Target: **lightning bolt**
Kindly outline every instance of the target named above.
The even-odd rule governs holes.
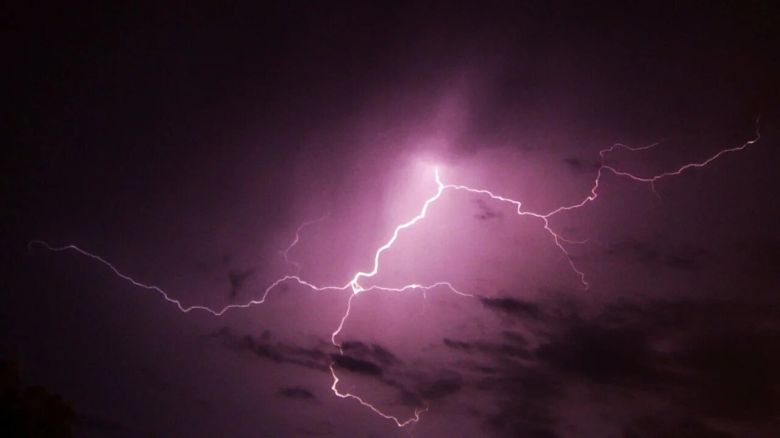
[[[313,220],[303,222],[297,229],[293,240],[283,251],[279,251],[285,261],[289,264],[295,267],[296,273],[300,271],[301,265],[297,262],[291,259],[289,256],[290,251],[300,242],[301,236],[303,229],[323,221],[329,217],[330,213],[328,213],[318,218]]]
[[[396,227],[388,240],[375,251],[371,270],[357,272],[346,284],[339,286],[319,286],[309,282],[297,275],[285,275],[272,282],[264,291],[261,297],[239,304],[232,304],[216,309],[200,305],[185,306],[160,287],[139,281],[121,271],[107,260],[76,245],[54,246],[42,240],[31,240],[27,246],[30,251],[37,245],[53,252],[71,251],[92,259],[105,266],[118,277],[139,288],[155,291],[165,300],[173,304],[182,312],[187,313],[194,310],[202,310],[218,317],[233,309],[242,309],[264,303],[270,292],[283,283],[293,282],[315,291],[353,291],[347,301],[346,309],[338,325],[331,335],[331,343],[343,354],[342,345],[337,339],[350,315],[353,300],[358,294],[368,292],[393,292],[400,293],[415,289],[425,291],[442,287],[460,296],[469,297],[476,296],[458,290],[450,282],[442,281],[427,285],[413,283],[399,287],[371,286],[366,288],[361,283],[361,279],[369,279],[379,273],[381,256],[398,240],[402,232],[425,219],[430,208],[447,190],[460,191],[487,197],[497,202],[513,205],[518,216],[527,216],[537,219],[554,244],[566,258],[572,271],[578,278],[583,287],[587,289],[589,285],[584,272],[577,267],[565,245],[581,244],[586,242],[567,239],[551,228],[550,219],[561,213],[576,210],[596,200],[604,174],[608,172],[635,182],[650,184],[655,193],[655,183],[665,178],[676,176],[693,169],[700,169],[727,154],[744,150],[760,140],[759,119],[756,123],[755,137],[737,146],[721,150],[702,161],[687,163],[673,170],[649,176],[644,176],[621,170],[607,164],[607,155],[619,148],[633,152],[654,149],[658,143],[640,147],[631,147],[619,143],[599,151],[600,163],[588,195],[575,203],[558,207],[545,213],[524,210],[522,202],[511,198],[496,194],[489,190],[442,182],[438,167],[433,169],[436,192],[423,203],[418,214]],[[334,360],[329,367],[333,380],[331,390],[339,398],[352,399],[381,417],[393,421],[399,428],[417,422],[430,407],[416,408],[413,415],[404,420],[382,411],[356,394],[340,391],[338,387],[339,381]],[[301,265],[289,259],[289,252],[299,243],[302,229],[324,220],[328,215],[299,225],[292,243],[281,253],[285,261],[299,269]]]

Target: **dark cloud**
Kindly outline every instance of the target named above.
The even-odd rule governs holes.
[[[531,353],[525,346],[519,346],[515,344],[506,343],[479,342],[475,344],[476,349],[482,353],[492,355],[498,358],[505,358],[528,359],[533,358]]]
[[[271,331],[265,331],[258,336],[238,335],[228,328],[224,327],[215,332],[210,336],[220,339],[226,347],[236,351],[246,351],[256,356],[282,365],[289,364],[327,372],[332,364],[340,373],[342,379],[347,377],[343,372],[366,376],[397,392],[401,404],[415,408],[425,406],[427,401],[442,399],[456,394],[463,388],[463,380],[461,375],[453,371],[443,370],[430,374],[406,365],[387,348],[375,343],[366,343],[353,340],[342,342],[342,352],[326,352],[331,345],[324,345],[325,349],[307,348],[276,341]],[[296,387],[280,388],[277,395],[286,397],[307,399],[314,396],[307,390]],[[504,354],[512,355],[507,346],[478,343],[477,350],[495,350]]]
[[[764,287],[768,285],[771,292],[773,292],[780,281],[780,270],[776,268],[780,265],[780,240],[770,237],[760,237],[753,240],[742,242],[729,249],[744,256],[744,265],[740,267],[748,274],[748,278],[743,280],[748,280]]]
[[[450,396],[458,392],[462,389],[463,385],[462,379],[458,376],[454,377],[451,377],[439,379],[425,384],[419,388],[419,393],[427,400],[435,400]]]
[[[552,407],[552,402],[560,396],[562,384],[554,376],[537,368],[505,364],[498,369],[496,374],[478,381],[476,385],[478,389],[492,393],[496,399],[495,408],[483,414],[485,425],[496,435],[511,436],[552,437],[557,436],[555,428],[558,421]]]
[[[513,404],[513,411],[502,410],[501,413],[490,417],[486,424],[490,428],[494,431],[506,436],[538,438],[554,438],[559,436],[553,427],[554,421],[545,415],[534,411],[539,405],[517,405]]]
[[[525,336],[517,332],[507,331],[503,331],[501,334],[503,338],[515,344],[524,345],[528,344],[527,340]]]
[[[771,421],[780,407],[779,378],[776,372],[780,367],[780,331],[770,323],[778,317],[778,308],[760,310],[758,305],[726,301],[682,302],[652,302],[631,306],[610,306],[595,320],[575,323],[548,343],[540,347],[537,353],[540,360],[568,374],[595,383],[620,383],[621,388],[656,394],[672,403],[673,407],[696,417],[709,417],[761,423]],[[653,345],[666,345],[660,349]]]
[[[527,318],[532,319],[540,318],[541,313],[539,307],[534,303],[523,301],[513,298],[496,298],[480,297],[479,299],[483,306],[491,310],[512,316],[525,319]]]
[[[642,416],[631,421],[624,429],[623,434],[624,438],[653,438],[657,437],[680,438],[725,438],[733,436],[730,433],[713,429],[700,421],[694,418],[687,417],[681,418],[673,412],[667,412],[662,415],[652,416]]]
[[[425,402],[420,395],[412,391],[408,390],[400,390],[400,401],[403,405],[415,408],[425,406]]]
[[[640,381],[648,378],[652,373],[653,354],[647,342],[646,334],[629,328],[609,329],[590,323],[577,323],[566,329],[566,332],[538,348],[535,355],[541,362],[565,373],[576,376],[595,383],[622,383],[628,379]]]
[[[683,367],[684,374],[675,376],[675,383],[685,390],[685,398],[686,404],[700,414],[737,420],[762,422],[772,420],[780,409],[780,379],[776,371],[780,368],[780,330],[750,331],[736,329],[732,331],[722,331],[718,330],[690,340],[674,359]]]
[[[639,263],[664,267],[672,269],[687,271],[699,270],[707,259],[709,252],[702,248],[687,247],[679,248],[665,247],[647,242],[642,242],[634,240],[626,240],[609,244],[606,254],[610,256],[626,259]]]
[[[415,408],[426,406],[427,402],[453,396],[463,388],[464,383],[461,375],[451,370],[440,370],[434,373],[428,373],[405,364],[387,348],[377,344],[351,340],[342,343],[342,351],[326,352],[332,348],[329,344],[323,345],[324,349],[316,348],[306,348],[275,340],[271,331],[265,331],[258,336],[244,335],[237,335],[230,328],[223,327],[209,336],[221,340],[226,347],[236,351],[250,352],[255,356],[282,365],[294,365],[326,372],[331,365],[337,369],[341,378],[346,379],[349,373],[369,377],[396,392],[398,401],[403,405]],[[294,387],[284,387],[277,392],[278,396],[290,398],[313,399],[313,394],[304,388]],[[493,349],[511,355],[502,345],[483,345],[479,343],[477,349]]]
[[[313,400],[317,398],[308,390],[304,388],[298,387],[285,387],[279,389],[276,394],[281,397],[304,400]]]
[[[467,342],[460,340],[453,340],[445,337],[442,341],[444,345],[451,349],[469,353],[479,353],[492,356],[498,359],[507,359],[511,358],[530,359],[532,356],[531,352],[523,345],[519,345],[513,342],[509,343],[495,342],[479,340],[477,341]]]
[[[770,237],[754,240],[756,241],[746,242],[740,245],[750,258],[757,262],[762,262],[774,266],[780,263],[780,241],[774,239]]]
[[[94,431],[107,436],[109,435],[114,436],[127,431],[126,427],[118,421],[95,414],[89,413],[77,413],[75,420],[75,428],[83,431],[84,429]]]
[[[234,270],[230,270],[228,273],[228,278],[230,285],[230,290],[229,294],[231,298],[235,298],[240,290],[244,285],[247,280],[255,273],[254,269],[238,269]]]
[[[591,172],[596,171],[600,167],[600,163],[594,162],[586,162],[579,158],[573,157],[569,157],[562,160],[567,166],[571,170],[576,173]]]
[[[425,372],[408,368],[400,370],[399,376],[404,379],[404,384],[396,380],[384,379],[384,383],[397,389],[400,403],[406,406],[417,408],[428,406],[433,402],[456,396],[469,384],[460,372],[444,367],[437,366]]]
[[[488,220],[493,219],[500,218],[504,215],[490,207],[484,200],[480,199],[476,199],[475,202],[479,208],[479,212],[474,217],[480,220]]]
[[[71,436],[78,419],[75,411],[71,404],[58,395],[53,394],[41,386],[22,386],[18,367],[14,362],[0,361],[0,432],[5,436],[49,436],[60,437]]]
[[[157,391],[170,391],[173,387],[170,382],[167,381],[161,377],[153,370],[147,366],[143,366],[140,370],[142,376],[145,384]]]
[[[459,341],[446,338],[443,338],[443,342],[445,346],[450,347],[448,348],[464,351],[472,351],[473,346],[467,342]]]
[[[780,404],[780,332],[775,324],[780,318],[780,308],[737,300],[681,301],[634,300],[614,302],[587,316],[568,303],[551,300],[539,305],[505,298],[481,300],[485,306],[502,314],[533,315],[544,324],[526,326],[530,332],[526,335],[505,331],[499,333],[495,340],[467,340],[444,338],[441,343],[449,350],[464,354],[475,362],[468,368],[479,373],[461,382],[463,387],[472,387],[496,397],[498,410],[481,413],[486,425],[496,434],[512,436],[554,436],[566,427],[568,413],[554,407],[568,398],[570,389],[582,385],[590,388],[581,404],[622,413],[593,423],[622,430],[626,436],[729,436],[729,427],[711,426],[712,419],[736,422],[735,431],[745,427],[749,430],[766,431],[775,420]],[[674,415],[648,413],[645,408],[653,400],[662,400],[662,408]],[[537,341],[529,344],[529,335]]]
[[[327,371],[330,363],[330,357],[328,352],[317,348],[306,348],[285,343],[274,340],[270,331],[264,331],[258,338],[250,335],[236,335],[228,327],[223,327],[209,336],[220,339],[226,347],[238,351],[248,351],[261,358],[282,364],[291,364],[321,371]]]
[[[382,376],[383,372],[381,367],[371,362],[364,360],[354,358],[349,356],[334,354],[332,357],[336,367],[352,372],[372,376]]]
[[[372,353],[375,358],[385,365],[389,365],[398,363],[399,361],[395,355],[385,348],[377,344],[371,344],[372,348]]]
[[[357,341],[350,340],[342,343],[342,351],[353,357],[366,358],[377,361],[384,365],[394,365],[399,363],[399,359],[391,352],[387,349],[375,343],[367,344]]]

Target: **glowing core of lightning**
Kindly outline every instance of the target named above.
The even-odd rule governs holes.
[[[439,177],[438,167],[434,167],[434,174],[437,187],[436,193],[425,201],[419,214],[408,221],[396,227],[392,234],[391,238],[375,252],[372,271],[366,272],[358,272],[349,283],[354,293],[356,294],[365,290],[359,283],[360,278],[364,277],[369,278],[377,274],[379,270],[379,260],[383,252],[389,249],[396,241],[401,231],[410,227],[426,217],[429,206],[435,201],[440,198],[446,186],[441,181]]]
[[[703,168],[727,153],[740,151],[760,140],[759,123],[757,119],[755,137],[737,146],[721,150],[703,161],[684,164],[677,169],[650,176],[639,176],[626,171],[619,170],[605,163],[607,154],[619,148],[632,152],[653,149],[658,143],[640,147],[630,147],[619,143],[599,151],[600,165],[588,195],[577,203],[561,206],[544,214],[523,210],[520,201],[493,193],[489,190],[461,185],[443,183],[437,166],[433,168],[436,192],[424,202],[418,214],[396,227],[387,242],[378,248],[374,254],[372,268],[368,271],[358,271],[349,282],[341,286],[318,286],[303,279],[297,275],[285,275],[271,283],[264,291],[261,297],[242,304],[230,304],[218,309],[200,305],[185,306],[158,286],[141,282],[122,272],[107,260],[72,244],[58,247],[41,240],[30,240],[28,249],[37,244],[52,252],[73,251],[90,258],[109,268],[116,276],[137,287],[157,292],[167,301],[176,305],[180,311],[185,313],[195,310],[203,310],[215,316],[221,316],[230,309],[245,308],[264,303],[270,292],[282,283],[292,281],[316,291],[338,290],[342,291],[351,290],[345,311],[338,326],[331,334],[331,342],[343,355],[343,349],[337,338],[350,314],[353,299],[360,293],[372,291],[387,292],[403,292],[414,289],[425,291],[444,286],[455,294],[467,297],[475,296],[460,291],[447,281],[441,281],[428,285],[413,283],[398,287],[371,286],[367,288],[360,284],[361,279],[374,277],[380,271],[380,259],[383,253],[392,247],[402,232],[425,219],[430,207],[439,199],[446,190],[461,191],[488,197],[493,200],[514,205],[519,216],[529,216],[540,220],[543,228],[551,237],[554,243],[566,257],[572,270],[578,277],[584,288],[589,288],[584,272],[577,268],[564,244],[580,244],[585,242],[566,239],[550,227],[549,219],[559,213],[578,209],[597,199],[602,176],[606,170],[619,177],[624,177],[636,182],[649,183],[655,193],[655,182],[667,177],[677,176],[688,170]],[[341,399],[353,399],[379,416],[394,421],[399,428],[420,421],[420,415],[429,408],[415,408],[414,415],[405,420],[385,413],[359,396],[338,390],[339,377],[335,371],[335,360],[329,367],[333,380],[331,391]],[[284,260],[299,269],[298,264],[288,258],[290,250],[299,243],[301,230],[305,227],[324,220],[327,215],[316,220],[305,222],[297,229],[294,240],[282,253]]]

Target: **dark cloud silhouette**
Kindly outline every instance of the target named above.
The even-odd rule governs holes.
[[[506,343],[477,342],[475,346],[477,350],[483,353],[495,356],[499,358],[507,358],[528,359],[532,358],[532,353],[527,348],[513,344]]]
[[[454,340],[446,338],[443,338],[443,342],[447,347],[458,350],[467,351],[471,351],[473,347],[470,343],[461,341]]]
[[[89,413],[77,413],[75,421],[75,426],[76,430],[88,430],[95,431],[101,434],[115,436],[122,432],[128,432],[126,427],[118,421],[95,414]]]
[[[425,371],[408,368],[399,370],[402,377],[410,377],[403,383],[395,380],[385,379],[385,383],[397,389],[400,403],[406,406],[417,408],[428,406],[435,401],[456,396],[468,383],[462,374],[457,370],[439,367]]]
[[[566,329],[566,332],[548,343],[541,346],[536,352],[536,357],[545,364],[563,372],[597,383],[622,383],[628,379],[645,380],[652,374],[653,354],[647,342],[646,334],[629,328],[610,329],[589,323],[577,323]]]
[[[587,162],[579,158],[573,157],[569,157],[562,160],[567,166],[570,170],[576,173],[592,172],[598,170],[600,163],[594,162]]]
[[[492,219],[501,218],[503,215],[499,212],[489,206],[484,200],[480,199],[476,199],[475,202],[479,208],[479,212],[474,217],[480,220],[488,220]]]
[[[3,436],[14,437],[18,436],[41,437],[68,437],[72,435],[77,419],[74,408],[60,396],[52,394],[41,386],[22,387],[18,368],[15,363],[0,360],[0,430]]]
[[[375,343],[371,344],[372,348],[372,353],[375,358],[385,365],[389,365],[398,363],[399,361],[395,355],[385,348]]]
[[[496,298],[480,297],[479,300],[486,308],[512,316],[525,319],[526,318],[534,319],[538,318],[541,314],[540,310],[536,304],[519,300],[514,298]]]
[[[756,332],[737,328],[733,330],[712,332],[690,340],[675,358],[687,373],[684,380],[677,374],[675,382],[685,390],[685,403],[699,414],[737,420],[759,422],[772,420],[780,409],[780,380],[777,375],[777,371],[780,367],[780,331],[776,329]]]
[[[331,364],[341,371],[341,377],[345,378],[344,371],[373,378],[378,382],[397,391],[400,403],[412,407],[424,407],[427,400],[441,399],[456,394],[463,387],[462,378],[458,373],[447,371],[445,376],[431,376],[405,364],[386,348],[375,343],[365,343],[358,341],[345,341],[342,345],[342,352],[326,352],[331,349],[330,344],[323,344],[324,349],[314,348],[307,348],[276,341],[271,331],[265,331],[258,336],[244,335],[236,335],[230,328],[224,327],[209,335],[210,337],[220,339],[225,346],[235,351],[244,351],[266,360],[282,365],[294,365],[321,371],[328,371]],[[278,395],[293,398],[309,398],[298,388],[281,388]],[[478,347],[504,351],[501,346],[483,346]]]
[[[632,240],[626,240],[609,244],[606,254],[610,256],[626,259],[639,263],[664,267],[672,269],[687,271],[692,271],[700,269],[706,261],[710,252],[702,248],[687,247],[679,248],[661,247],[660,245]]]
[[[228,278],[230,286],[229,296],[232,298],[236,298],[237,294],[244,285],[247,280],[255,273],[255,269],[236,269],[228,271]]]
[[[482,414],[486,426],[495,434],[507,436],[557,437],[555,430],[557,422],[556,416],[552,408],[552,402],[560,396],[562,384],[554,376],[536,368],[528,367],[505,363],[497,369],[495,374],[476,382],[477,389],[493,394],[496,399],[496,409]]]
[[[382,376],[383,372],[381,367],[371,362],[343,355],[334,354],[332,357],[336,367],[352,372],[366,375],[377,376]]]
[[[321,371],[327,371],[330,363],[329,353],[317,348],[306,348],[275,341],[270,331],[265,331],[258,337],[247,335],[240,336],[235,334],[226,326],[209,335],[221,340],[225,346],[236,351],[248,351],[261,358],[281,364],[291,364]]]
[[[482,341],[483,340],[468,342],[444,338],[442,341],[444,345],[451,349],[469,353],[478,353],[493,356],[499,359],[515,358],[530,359],[532,356],[531,352],[523,345],[519,345],[516,343],[509,343]]]
[[[358,341],[350,340],[342,343],[342,351],[353,357],[366,358],[377,361],[384,365],[393,365],[399,363],[399,359],[391,352],[387,349],[375,343],[367,344]]]
[[[780,282],[780,272],[777,268],[780,264],[780,240],[770,237],[762,237],[753,240],[741,242],[728,250],[744,254],[744,266],[742,267],[749,276],[744,280],[751,281],[764,287],[768,285],[771,291],[774,291]]]
[[[420,394],[409,390],[404,389],[400,391],[400,403],[406,406],[414,408],[425,406],[425,402],[422,398]]]
[[[557,409],[570,395],[571,388],[584,386],[590,389],[576,403],[621,411],[619,416],[594,420],[594,424],[620,429],[625,436],[727,436],[729,428],[713,427],[709,419],[725,420],[763,432],[771,425],[780,406],[776,369],[780,369],[780,332],[772,322],[780,319],[779,308],[745,300],[727,299],[702,301],[637,299],[610,301],[595,312],[583,313],[573,301],[554,295],[536,303],[509,297],[493,298],[481,297],[479,301],[489,317],[501,319],[507,316],[525,322],[522,330],[496,330],[491,336],[472,338],[441,338],[440,347],[459,356],[456,366],[425,365],[403,360],[384,345],[353,339],[343,342],[341,355],[325,340],[311,348],[278,340],[271,330],[255,335],[240,335],[225,326],[209,335],[227,348],[285,366],[292,365],[326,372],[332,362],[345,380],[352,374],[373,378],[393,392],[400,406],[419,407],[475,390],[495,400],[491,408],[473,410],[492,436],[556,436],[569,425],[568,412]],[[316,400],[308,389],[292,386],[278,389],[278,397],[303,400]],[[661,408],[675,413],[674,417],[643,411],[649,400],[662,400]]]
[[[572,313],[570,304],[552,299],[538,305],[511,299],[482,299],[485,306],[501,315],[532,315],[545,323],[526,326],[530,335],[502,331],[497,338],[505,341],[442,339],[442,343],[448,350],[460,353],[475,361],[469,369],[479,372],[460,382],[463,387],[472,387],[495,397],[499,410],[478,413],[495,434],[511,436],[554,436],[565,427],[567,412],[556,411],[555,404],[566,399],[569,389],[577,385],[589,387],[587,398],[578,403],[623,412],[618,416],[593,422],[624,431],[624,436],[698,436],[709,437],[732,436],[729,427],[712,427],[709,418],[737,422],[736,430],[746,427],[760,435],[770,430],[780,406],[780,379],[775,371],[780,368],[780,331],[773,322],[780,319],[780,308],[742,301],[724,300],[696,301],[689,300],[667,301],[639,300],[612,302],[594,314]],[[652,400],[663,400],[662,408],[674,415],[646,413],[645,407]],[[528,335],[536,339],[537,346],[529,349]]]
[[[541,438],[554,438],[559,436],[553,427],[554,421],[544,414],[534,411],[539,405],[522,405],[514,406],[511,412],[504,410],[499,414],[490,417],[486,424],[492,430],[506,436]]]
[[[715,430],[696,419],[689,417],[681,418],[673,412],[666,412],[661,415],[653,416],[642,416],[631,421],[624,429],[623,434],[624,438],[653,438],[657,437],[680,438],[725,438],[733,436],[732,434],[722,431]]]
[[[313,400],[317,398],[308,390],[304,388],[298,387],[285,387],[281,388],[277,391],[277,395],[282,397],[294,399],[307,400]]]
[[[509,341],[515,344],[524,345],[528,344],[527,340],[525,336],[517,332],[509,331],[503,331],[501,334],[504,339]]]
[[[454,394],[461,390],[464,385],[460,376],[455,376],[439,379],[422,385],[419,389],[420,395],[427,400],[434,400],[443,398]]]

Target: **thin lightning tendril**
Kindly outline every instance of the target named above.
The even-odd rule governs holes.
[[[295,267],[296,272],[300,272],[301,264],[291,259],[289,256],[290,251],[300,242],[301,236],[303,229],[323,221],[329,217],[330,213],[328,213],[318,218],[313,220],[303,222],[297,229],[293,240],[283,251],[279,251],[285,261],[289,264]]]
[[[383,253],[391,248],[402,232],[425,219],[430,207],[448,190],[468,192],[475,195],[486,196],[496,201],[514,206],[519,216],[528,216],[540,220],[542,227],[551,237],[554,243],[566,258],[571,269],[585,289],[590,288],[584,273],[577,267],[565,245],[586,243],[565,238],[551,228],[550,219],[557,214],[578,209],[598,199],[601,180],[606,171],[639,183],[648,183],[655,194],[655,183],[667,177],[678,176],[691,169],[703,168],[724,155],[733,152],[741,151],[760,140],[759,120],[756,120],[755,137],[737,146],[721,150],[703,161],[684,164],[676,169],[650,176],[642,176],[618,169],[606,163],[607,155],[617,149],[623,149],[633,152],[654,149],[659,143],[638,147],[631,147],[619,143],[599,151],[600,165],[588,195],[579,202],[558,207],[546,213],[540,213],[524,210],[520,201],[493,193],[489,190],[461,185],[444,183],[441,179],[438,168],[434,168],[434,177],[437,188],[436,192],[424,202],[418,214],[408,221],[396,226],[389,240],[374,252],[372,269],[368,271],[358,271],[349,282],[341,286],[318,286],[305,280],[297,275],[284,275],[270,284],[264,291],[261,297],[241,304],[230,304],[218,309],[200,305],[186,306],[158,286],[141,282],[122,272],[107,260],[76,245],[53,246],[42,240],[33,240],[28,243],[29,251],[37,244],[52,252],[73,251],[96,261],[108,268],[118,277],[139,288],[155,291],[185,314],[198,309],[219,317],[230,309],[243,309],[264,303],[271,291],[283,283],[294,282],[315,291],[351,291],[345,310],[336,329],[331,333],[331,343],[343,354],[342,345],[337,339],[350,315],[353,300],[358,294],[371,291],[382,292],[403,292],[415,289],[425,292],[442,286],[455,294],[467,297],[475,296],[461,291],[448,282],[441,281],[428,285],[413,283],[399,287],[371,286],[367,288],[360,284],[361,279],[368,279],[377,275],[380,270],[380,259]],[[338,398],[353,399],[379,416],[394,421],[399,428],[418,422],[421,414],[429,410],[428,406],[415,409],[414,415],[404,420],[384,412],[355,394],[338,390],[339,377],[336,372],[334,360],[329,367],[333,380],[331,390]],[[289,258],[289,252],[299,243],[302,230],[327,218],[328,214],[317,219],[305,222],[299,226],[292,242],[281,254],[286,262],[294,266],[297,272],[301,265]]]

